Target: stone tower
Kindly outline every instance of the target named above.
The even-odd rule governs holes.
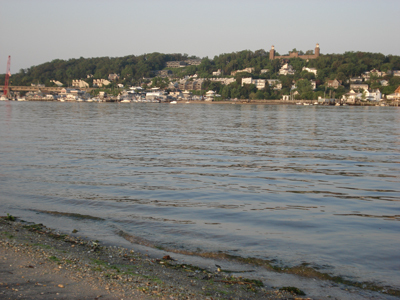
[[[319,57],[320,53],[320,50],[318,42],[316,45],[315,52],[314,53],[316,58]]]
[[[269,58],[271,60],[273,60],[275,57],[275,53],[274,46],[272,46],[270,51]]]

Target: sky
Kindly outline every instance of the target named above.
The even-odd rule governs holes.
[[[272,45],[282,55],[294,49],[306,51],[315,49],[316,43],[320,44],[321,54],[341,54],[348,51],[361,51],[396,55],[400,55],[400,41],[397,37],[400,26],[400,0],[245,0],[105,0],[0,0],[0,74],[5,74],[8,55],[11,55],[11,73],[57,59],[101,57],[118,57],[156,52],[165,53],[179,53],[212,58],[218,54],[247,50],[255,51],[261,49],[269,51]]]

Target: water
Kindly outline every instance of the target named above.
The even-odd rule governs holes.
[[[191,251],[224,252],[240,256],[272,260],[278,265],[292,266],[306,263],[322,271],[360,281],[369,281],[398,288],[400,280],[400,179],[400,109],[384,107],[323,107],[319,106],[190,104],[184,105],[148,104],[26,102],[1,102],[0,107],[0,214],[9,213],[70,232],[74,229],[112,243],[122,239],[117,233],[122,231],[156,246]],[[66,213],[91,216],[96,218],[77,218]],[[49,214],[45,211],[65,213],[60,215]]]

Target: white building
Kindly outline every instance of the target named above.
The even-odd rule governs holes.
[[[59,87],[64,86],[62,85],[64,84],[59,81],[54,80],[50,80],[50,82],[52,82]]]
[[[365,96],[367,101],[381,101],[382,99],[382,95],[379,89],[377,89],[372,91],[366,90],[365,91]]]
[[[266,79],[253,79],[250,77],[247,78],[242,78],[242,87],[245,84],[253,84],[260,90],[265,88]]]
[[[285,64],[280,68],[279,73],[281,75],[294,75],[295,73],[295,72],[292,66],[286,63],[287,64]]]
[[[345,101],[350,104],[353,104],[357,101],[355,100],[360,100],[362,96],[362,93],[358,92],[356,92],[353,90],[352,90],[349,92],[342,96],[342,100]]]
[[[82,88],[88,88],[89,86],[90,85],[86,82],[82,80],[72,80],[72,85],[73,87]]]
[[[245,69],[234,71],[231,72],[232,77],[233,76],[237,74],[235,73],[245,72],[249,73],[253,73],[255,70],[255,68],[245,68]]]
[[[212,73],[213,76],[220,76],[222,74],[221,69],[218,69],[218,71]]]
[[[93,82],[93,86],[100,87],[109,85],[111,82],[105,79],[94,79]]]
[[[308,71],[306,72],[314,73],[316,77],[317,73],[317,69],[316,68],[312,68],[304,67],[303,66],[302,71]]]

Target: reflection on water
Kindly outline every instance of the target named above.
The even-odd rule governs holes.
[[[396,108],[380,107],[341,107],[195,104],[185,105],[95,103],[15,102],[6,104],[0,103],[0,163],[1,213],[11,213],[42,222],[74,218],[71,227],[118,235],[122,232],[153,244],[188,250],[218,251],[279,261],[289,265],[308,263],[318,266],[329,266],[330,272],[396,285],[400,282],[400,239],[399,136],[400,111]],[[90,218],[76,218],[77,214]]]

